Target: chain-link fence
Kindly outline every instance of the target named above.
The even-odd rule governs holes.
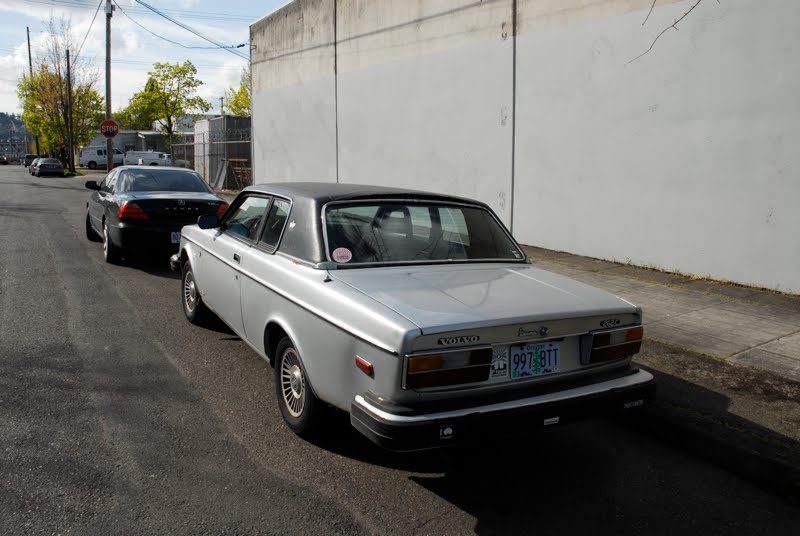
[[[209,185],[217,189],[238,190],[252,184],[251,141],[251,129],[249,125],[249,118],[221,117],[205,122],[200,122],[196,125],[194,135],[188,134],[182,138],[173,141],[172,150],[172,165],[193,169],[199,173]]]

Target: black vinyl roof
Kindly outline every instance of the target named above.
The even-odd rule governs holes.
[[[270,183],[258,184],[245,188],[246,191],[255,191],[283,196],[293,199],[300,197],[314,201],[320,205],[333,201],[395,197],[410,198],[417,198],[429,200],[460,202],[485,206],[485,204],[471,199],[417,190],[381,186],[341,183],[315,182],[282,182],[278,183]]]

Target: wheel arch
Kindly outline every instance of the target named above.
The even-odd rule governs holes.
[[[296,340],[291,336],[288,333],[281,323],[271,318],[267,323],[264,330],[264,352],[270,364],[274,367],[276,357],[275,353],[279,342],[283,337],[287,337],[294,342]]]

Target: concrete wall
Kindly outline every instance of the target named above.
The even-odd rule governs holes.
[[[489,203],[506,223],[510,222],[512,128],[510,118],[513,95],[512,76],[513,60],[510,30],[513,13],[511,0],[478,2],[467,0],[413,2],[338,0],[337,6],[338,117],[339,127],[339,178],[342,182],[377,183],[442,192],[450,192],[481,199]]]
[[[652,0],[328,0],[298,0],[252,26],[254,91],[254,165],[256,181],[306,179],[399,185],[480,198],[492,205],[521,243],[800,293],[800,182],[799,69],[800,38],[794,28],[800,17],[800,1],[703,0],[676,30],[665,32],[651,52],[635,60],[660,32],[694,5],[694,0],[660,0],[643,27]]]
[[[657,6],[643,31],[638,31],[646,11],[586,14],[592,4],[553,25],[541,19],[541,0],[527,0],[519,3],[517,135],[514,228],[520,241],[560,250],[791,291],[800,293],[800,127],[799,39],[795,27],[800,18],[800,3],[793,0],[756,1],[730,0],[703,3],[681,24],[680,31],[665,33],[652,52],[631,63],[627,62],[648,48],[655,34],[683,14],[694,1]]]
[[[334,0],[298,0],[251,26],[251,58],[253,121],[253,172],[260,182],[316,180],[321,181],[336,181],[336,132],[334,50]]]

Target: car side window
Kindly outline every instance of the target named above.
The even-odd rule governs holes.
[[[254,196],[248,196],[241,202],[232,214],[228,217],[224,223],[224,230],[229,233],[254,242],[257,238],[261,223],[264,218],[267,207],[269,203],[269,198]]]
[[[287,200],[275,198],[267,217],[263,234],[261,241],[262,245],[269,249],[274,250],[277,246],[288,218],[290,208],[290,204]]]
[[[113,193],[114,184],[116,179],[117,171],[116,170],[109,173],[103,181],[100,186],[100,191],[107,193]]]

